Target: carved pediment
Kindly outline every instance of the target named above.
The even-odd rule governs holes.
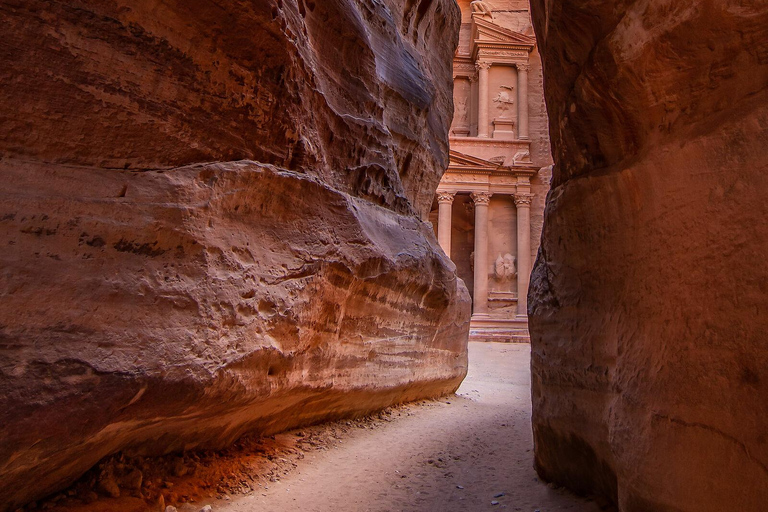
[[[452,150],[450,152],[450,168],[458,171],[465,170],[471,170],[475,171],[482,170],[493,171],[499,168],[500,164],[496,163]]]
[[[521,33],[516,32],[500,26],[488,20],[480,18],[473,19],[472,35],[473,45],[480,43],[492,43],[508,45],[511,47],[526,47],[531,49],[535,46],[536,42],[535,38]]]
[[[449,168],[442,182],[452,182],[452,177],[463,176],[459,181],[467,181],[469,176],[473,175],[502,176],[506,175],[515,176],[525,176],[530,177],[536,175],[539,169],[531,165],[530,158],[527,151],[519,152],[512,158],[497,157],[491,160],[487,160],[456,151],[451,149]]]

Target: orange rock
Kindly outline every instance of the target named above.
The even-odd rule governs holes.
[[[0,510],[8,510],[67,485],[106,455],[127,448],[141,455],[227,445],[247,431],[271,432],[321,420],[370,412],[399,401],[442,395],[455,390],[465,375],[470,296],[423,218],[448,159],[448,129],[452,112],[451,57],[457,41],[459,12],[451,0],[404,4],[393,0],[383,2],[276,0],[253,2],[143,1],[53,3],[33,0],[6,3],[0,13],[4,28],[0,73],[0,152],[0,266],[2,273],[0,320]]]
[[[768,416],[768,265],[764,264],[768,248],[768,52],[768,6],[765,2],[730,0],[533,1],[533,12],[544,64],[546,93],[556,165],[540,252],[532,280],[529,309],[533,356],[533,419],[537,466],[542,477],[577,490],[606,496],[625,512],[681,512],[762,511],[768,501],[768,446],[765,427]]]

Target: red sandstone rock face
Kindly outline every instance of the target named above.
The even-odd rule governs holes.
[[[150,454],[226,444],[248,430],[269,432],[326,418],[365,413],[399,401],[454,391],[465,374],[470,296],[418,214],[428,207],[448,158],[447,133],[451,115],[451,59],[458,32],[459,12],[450,0],[364,2],[291,0],[210,2],[121,0],[104,2],[5,2],[0,9],[5,38],[0,48],[1,207],[0,410],[0,510],[7,510],[66,485],[105,455],[120,450]]]
[[[553,189],[548,202],[543,239],[530,294],[535,442],[537,467],[544,478],[613,499],[624,512],[721,512],[725,510],[762,511],[768,502],[768,264],[768,201],[768,7],[763,1],[633,0],[615,1],[534,0],[533,11],[544,62],[546,91],[556,165]]]

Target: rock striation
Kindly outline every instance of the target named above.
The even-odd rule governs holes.
[[[529,308],[533,356],[533,419],[537,469],[544,479],[611,499],[623,512],[763,511],[768,500],[768,314],[768,226],[768,43],[768,5],[757,0],[623,0],[619,1],[533,0],[533,15],[543,61],[555,167],[541,247],[532,278]]]
[[[451,0],[367,1],[264,0],[259,2],[154,0],[75,1],[8,0],[0,8],[5,40],[0,47],[0,173],[0,440],[0,510],[9,510],[65,486],[110,453],[158,454],[227,444],[249,430],[268,433],[325,419],[367,413],[393,403],[452,392],[465,376],[470,297],[423,219],[448,160],[448,133],[452,112],[451,58],[457,42],[461,13]]]

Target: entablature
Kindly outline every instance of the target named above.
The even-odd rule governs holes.
[[[521,151],[530,151],[531,144],[531,140],[523,140],[519,139],[507,140],[489,137],[475,137],[449,136],[450,147],[459,150],[463,147],[470,148],[494,148],[505,149],[514,153]]]
[[[478,46],[475,56],[476,59],[481,62],[489,62],[495,65],[506,65],[515,66],[519,64],[527,64],[529,59],[529,53],[525,51],[502,49],[491,47]]]
[[[482,18],[473,18],[470,51],[471,60],[478,60],[498,58],[514,63],[514,59],[522,59],[522,62],[526,62],[536,43],[534,38],[508,29]]]
[[[531,178],[537,174],[539,169],[531,165],[517,165],[509,166],[482,159],[451,150],[449,167],[442,179],[438,188],[438,192],[458,193],[463,192],[487,192],[503,194],[517,194],[528,191]]]
[[[459,77],[465,77],[469,79],[474,79],[476,74],[476,69],[474,61],[472,60],[470,56],[455,56],[453,63],[453,74],[454,78]]]

